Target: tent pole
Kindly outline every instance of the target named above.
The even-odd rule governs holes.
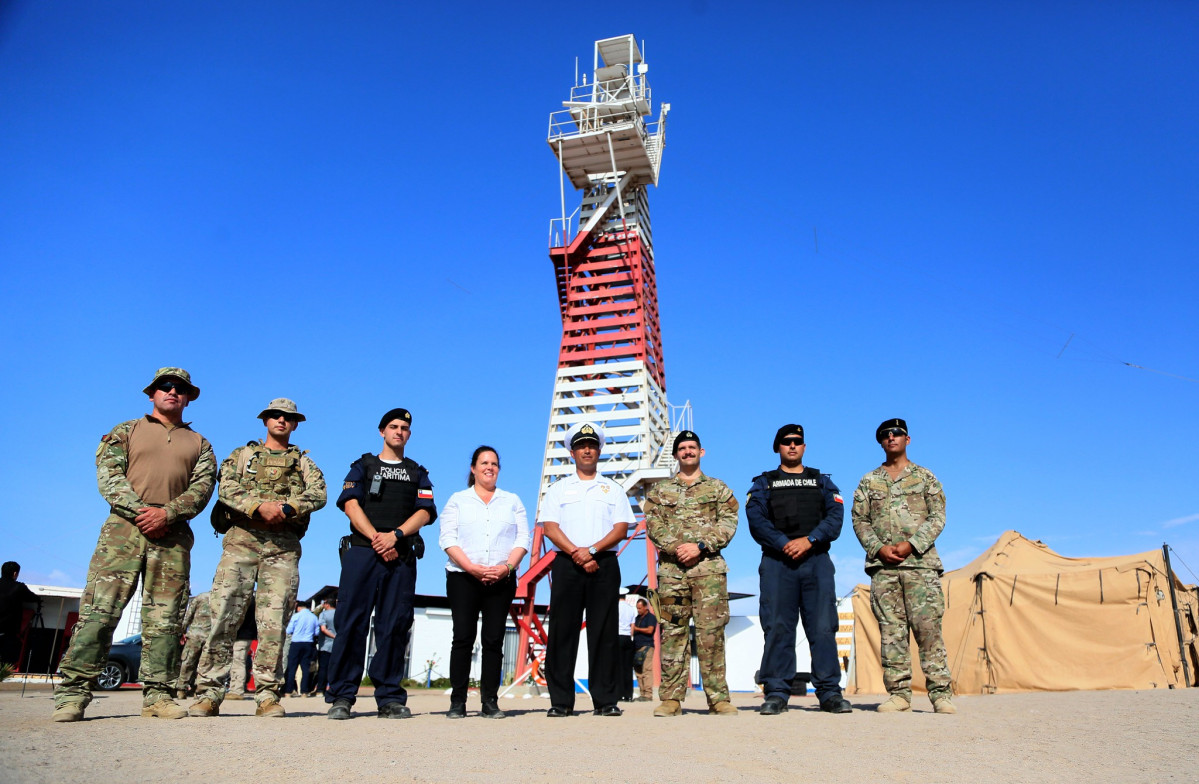
[[[1163,543],[1162,551],[1166,569],[1176,631],[1184,674],[1184,687],[1191,687],[1191,678],[1187,660],[1188,654],[1184,641],[1180,621],[1178,615],[1178,608],[1172,568],[1170,562],[1168,543]]]

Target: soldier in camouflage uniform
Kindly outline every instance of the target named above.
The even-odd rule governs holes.
[[[182,653],[179,677],[176,687],[178,697],[183,698],[193,688],[197,664],[201,653],[204,649],[211,629],[212,621],[209,603],[209,591],[193,596],[188,605],[182,626],[186,640]]]
[[[866,571],[871,577],[871,606],[880,626],[881,650],[884,683],[890,697],[877,708],[881,712],[899,712],[911,709],[911,661],[908,629],[916,638],[929,695],[936,713],[957,713],[952,701],[951,677],[941,632],[944,598],[941,582],[942,566],[934,542],[945,526],[945,500],[941,485],[931,471],[910,461],[905,453],[910,440],[904,419],[888,419],[877,428],[876,437],[887,457],[882,465],[864,476],[854,494],[852,509],[853,528],[866,553]]]
[[[280,704],[285,627],[294,611],[299,583],[300,539],[306,531],[311,513],[323,507],[328,497],[322,472],[306,454],[290,443],[291,434],[305,418],[290,399],[280,398],[272,400],[259,416],[267,428],[266,440],[237,448],[220,466],[219,507],[214,512],[214,525],[225,530],[222,555],[216,571],[211,596],[213,623],[206,650],[200,659],[196,702],[188,709],[191,717],[217,716],[226,694],[226,680],[230,674],[234,639],[252,598],[255,603],[258,643],[253,665],[258,717],[283,717],[286,712]]]
[[[194,540],[188,521],[203,510],[211,495],[217,470],[210,443],[181,420],[185,407],[201,393],[183,368],[161,368],[144,391],[154,408],[149,415],[119,424],[103,437],[96,454],[99,491],[111,507],[89,566],[86,586],[80,601],[80,614],[72,632],[69,648],[60,665],[63,679],[54,692],[54,722],[80,721],[91,698],[91,684],[107,661],[114,630],[137,585],[142,579],[142,653],[139,679],[143,685],[143,717],[183,718],[187,711],[172,700],[179,669],[181,622],[189,590],[190,553]]]
[[[676,437],[672,448],[680,470],[668,481],[656,483],[649,490],[644,507],[648,535],[659,551],[658,592],[661,629],[661,704],[653,711],[655,716],[679,716],[686,691],[690,657],[689,644],[689,621],[694,620],[701,679],[711,714],[738,715],[730,702],[725,672],[725,629],[729,620],[726,562],[719,553],[729,544],[737,528],[739,504],[728,487],[720,480],[707,476],[699,469],[703,452],[698,435],[686,429]]]

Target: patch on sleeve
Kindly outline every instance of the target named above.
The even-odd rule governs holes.
[[[343,490],[347,490],[352,489],[356,486],[356,483],[352,481],[346,481],[343,485]]]
[[[432,489],[422,488],[418,490],[417,496],[419,500],[424,500],[433,501],[433,493]]]
[[[844,503],[843,498],[840,494],[834,494],[833,500],[837,503],[842,504]]]

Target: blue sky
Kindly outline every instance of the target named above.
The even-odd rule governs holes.
[[[100,434],[148,409],[140,390],[158,365],[187,366],[204,392],[188,413],[221,457],[262,431],[254,416],[273,396],[294,397],[310,420],[295,434],[337,488],[351,459],[378,448],[377,417],[397,404],[415,413],[410,455],[428,467],[441,502],[462,486],[471,449],[484,441],[500,448],[504,485],[534,504],[560,334],[546,237],[559,203],[556,161],[544,141],[548,123],[598,39],[631,32],[644,40],[654,98],[672,103],[660,186],[650,193],[669,399],[692,402],[708,470],[743,496],[754,475],[775,465],[769,442],[779,424],[797,420],[808,430],[808,459],[848,492],[882,457],[871,435],[882,418],[904,416],[912,430],[911,458],[937,472],[947,490],[949,524],[938,545],[949,568],[964,565],[1009,527],[1071,556],[1139,552],[1169,541],[1186,564],[1199,571],[1199,514],[1187,417],[1196,410],[1199,216],[1199,5],[1176,2],[1106,3],[656,3],[598,12],[591,6],[351,3],[72,4],[24,1],[0,6],[0,212],[2,408],[3,558],[21,561],[26,581],[81,586],[106,507],[95,489],[93,454]],[[349,524],[333,506],[316,515],[303,548],[301,595],[337,581],[336,541]],[[757,548],[743,529],[728,552],[733,588],[756,594]],[[833,550],[841,591],[864,579],[861,551],[848,525]],[[206,521],[197,521],[192,586],[208,587],[220,549]],[[438,551],[421,563],[420,592],[445,592]],[[643,578],[642,558],[625,559],[626,582]]]

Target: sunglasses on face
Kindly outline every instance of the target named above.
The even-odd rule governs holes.
[[[795,437],[788,437],[790,438],[785,438],[780,441],[780,446],[796,446],[803,445],[805,441],[801,438]]]
[[[281,417],[290,422],[299,422],[299,416],[285,412],[273,410],[266,412],[264,419],[276,419]]]
[[[190,391],[190,387],[179,382],[168,380],[164,380],[157,383],[154,387],[155,390],[169,393],[176,390],[179,394],[187,395]]]
[[[879,441],[883,440],[892,436],[899,437],[905,436],[906,434],[902,429],[894,428],[883,430],[879,435]]]

